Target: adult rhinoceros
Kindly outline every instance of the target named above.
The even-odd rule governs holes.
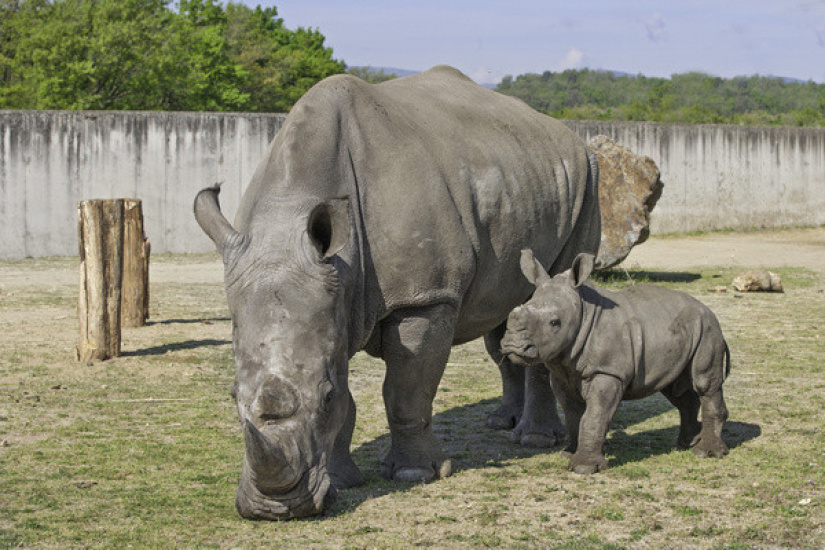
[[[520,274],[520,250],[530,247],[552,273],[565,270],[580,251],[596,252],[600,237],[596,167],[583,142],[562,124],[529,108],[522,102],[482,88],[451,67],[437,67],[421,74],[372,85],[350,76],[333,76],[316,85],[295,105],[257,169],[241,202],[234,228],[220,212],[217,187],[203,190],[195,200],[195,217],[223,255],[225,284],[232,320],[237,376],[234,393],[244,433],[245,457],[236,503],[242,517],[274,519],[319,514],[332,487],[349,487],[364,481],[349,453],[356,409],[348,385],[348,360],[361,349],[387,363],[383,393],[391,434],[391,448],[380,464],[383,476],[404,482],[449,475],[452,467],[431,430],[432,402],[452,346],[485,335],[488,349],[500,363],[499,343],[509,311],[527,300],[533,289]],[[523,443],[552,444],[558,419],[545,400],[552,399],[546,371],[530,377],[502,361],[504,403],[487,423],[509,427],[521,416],[517,432]],[[532,392],[540,394],[540,413],[531,410]]]

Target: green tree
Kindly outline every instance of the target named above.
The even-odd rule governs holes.
[[[231,59],[240,65],[248,76],[241,89],[250,96],[248,110],[264,112],[286,112],[312,86],[325,77],[345,72],[346,65],[332,57],[334,51],[324,45],[325,37],[317,30],[299,28],[293,31],[286,28],[275,7],[251,9],[243,5],[230,2],[226,7],[227,21],[227,37]]]
[[[247,98],[236,89],[243,73],[228,58],[220,24],[221,8],[208,0],[183,1],[181,16],[168,9],[166,0],[88,0],[28,1],[22,0],[11,15],[9,25],[14,31],[13,63],[9,64],[14,77],[0,97],[6,107],[30,109],[197,109],[220,110],[241,108]]]
[[[287,111],[317,80],[346,70],[346,64],[332,58],[332,50],[324,45],[325,38],[317,29],[286,29],[275,8],[253,8],[231,3],[225,7],[217,0],[181,0],[174,11],[167,0],[0,0],[0,108],[32,109],[221,110]]]
[[[790,82],[782,79],[757,76],[724,79],[696,72],[673,75],[668,79],[613,74],[609,72],[584,69],[504,77],[497,91],[520,98],[535,108],[559,118],[614,120],[653,121],[696,124],[703,123],[717,123],[825,126],[825,84]]]
[[[382,69],[373,69],[369,67],[349,67],[346,71],[347,73],[360,78],[370,83],[378,83],[383,82],[397,78],[397,75],[391,73],[387,73]]]
[[[223,7],[214,0],[180,0],[180,16],[176,20],[177,25],[173,37],[174,43],[165,59],[177,67],[169,67],[171,74],[177,68],[178,77],[163,87],[169,95],[169,100],[164,102],[164,108],[174,110],[200,110],[217,111],[246,109],[251,95],[243,90],[249,76],[241,64],[231,58],[231,48],[227,37],[228,19]]]

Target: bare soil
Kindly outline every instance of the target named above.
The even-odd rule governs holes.
[[[683,269],[693,267],[726,266],[761,267],[803,267],[825,274],[825,227],[737,233],[713,233],[695,236],[663,237],[652,237],[646,242],[634,248],[622,264],[624,269]]]

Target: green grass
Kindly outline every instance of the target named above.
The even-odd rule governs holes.
[[[624,548],[822,548],[825,544],[825,331],[825,279],[802,269],[778,269],[786,289],[784,294],[717,293],[710,290],[733,279],[734,270],[722,267],[690,272],[607,272],[597,282],[615,289],[645,281],[689,292],[716,311],[732,350],[733,370],[725,389],[731,416],[724,433],[732,452],[723,460],[701,460],[674,448],[679,416],[660,395],[621,405],[606,441],[609,470],[586,478],[566,471],[567,461],[557,452],[521,448],[510,443],[508,434],[484,429],[485,416],[497,406],[501,388],[497,371],[478,340],[455,349],[435,401],[434,429],[453,460],[454,476],[427,484],[400,485],[381,479],[377,463],[389,444],[381,394],[383,364],[361,353],[351,362],[351,381],[359,411],[352,452],[368,483],[340,493],[337,503],[320,518],[291,522],[248,522],[236,516],[233,500],[244,448],[230,391],[234,376],[229,324],[221,281],[195,283],[173,282],[152,286],[151,325],[124,331],[124,357],[88,366],[74,362],[76,288],[71,284],[22,285],[0,293],[0,500],[0,547],[49,548],[410,548],[572,548],[600,550]],[[0,263],[0,274],[76,270],[72,261],[62,259]],[[163,256],[157,265],[217,261],[214,256]]]

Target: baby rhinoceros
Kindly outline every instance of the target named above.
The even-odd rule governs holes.
[[[586,282],[594,266],[594,256],[587,254],[576,256],[571,269],[551,278],[530,250],[523,250],[521,260],[522,273],[537,287],[529,302],[511,311],[501,349],[514,363],[525,365],[545,364],[549,371],[553,389],[565,412],[569,442],[566,452],[571,453],[569,469],[584,475],[607,468],[603,447],[608,426],[621,401],[642,398],[660,391],[679,410],[681,419],[677,446],[691,449],[696,456],[722,458],[729,450],[720,435],[728,413],[723,398],[722,385],[730,369],[729,350],[716,317],[709,308],[686,294],[642,283],[620,292],[606,291]],[[696,419],[701,407],[702,423]]]

